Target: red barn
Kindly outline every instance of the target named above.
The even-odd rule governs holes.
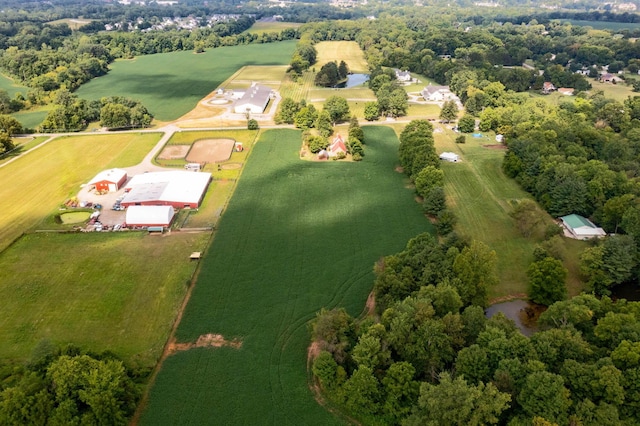
[[[124,184],[127,180],[127,175],[126,171],[119,169],[109,169],[101,172],[92,179],[88,184],[95,186],[96,191],[114,192],[120,189]]]

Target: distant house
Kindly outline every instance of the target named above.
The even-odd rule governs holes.
[[[410,73],[408,70],[402,71],[398,69],[395,70],[396,79],[401,82],[410,82],[412,78]]]
[[[341,153],[345,155],[347,154],[347,147],[339,133],[334,139],[332,143],[327,150],[329,157],[333,157],[337,156]]]
[[[248,88],[240,98],[236,102],[234,108],[234,113],[250,113],[259,114],[263,113],[267,106],[272,95],[272,89],[268,87],[255,84]]]
[[[610,73],[607,72],[600,75],[600,81],[604,83],[617,83],[623,81],[621,78],[614,75]]]
[[[556,87],[550,82],[544,82],[543,84],[542,93],[544,94],[548,94],[556,90]]]
[[[424,88],[422,92],[423,98],[427,101],[438,102],[454,100],[454,101],[459,102],[459,98],[455,94],[451,92],[449,86],[439,86],[430,84]]]
[[[444,161],[453,162],[457,162],[459,161],[459,157],[457,154],[450,152],[444,152],[439,155],[439,158]]]
[[[110,169],[101,172],[92,179],[88,184],[95,186],[96,191],[105,192],[114,192],[120,189],[127,179],[127,171],[120,169]]]
[[[574,89],[572,88],[559,88],[557,89],[558,93],[559,93],[565,96],[572,96],[574,93]]]
[[[598,227],[589,220],[588,219],[576,214],[571,214],[560,218],[564,227],[568,232],[570,237],[582,240],[606,236],[606,232],[601,228]]]

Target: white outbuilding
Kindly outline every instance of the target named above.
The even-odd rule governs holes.
[[[141,226],[152,227],[156,226],[161,227],[167,227],[170,225],[175,213],[174,208],[169,205],[167,206],[131,206],[127,208],[125,223],[130,227],[134,226],[143,227]]]
[[[444,152],[439,155],[439,158],[444,161],[453,162],[457,162],[459,161],[459,157],[457,154],[450,152]]]

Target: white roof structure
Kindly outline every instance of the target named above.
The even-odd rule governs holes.
[[[174,208],[171,206],[129,206],[126,211],[126,217],[125,221],[128,226],[169,226],[174,215]]]
[[[459,157],[457,154],[450,152],[444,152],[439,155],[439,159],[451,162],[455,162],[459,161]]]
[[[108,169],[110,170],[105,170],[97,174],[88,184],[92,185],[96,183],[105,181],[115,183],[117,183],[127,176],[127,171],[120,169]]]
[[[247,90],[238,101],[236,101],[234,108],[235,113],[244,113],[248,112],[255,113],[263,113],[269,101],[272,90],[270,87],[255,84],[250,87]]]
[[[122,201],[122,205],[155,202],[171,203],[181,205],[194,204],[198,204],[207,188],[211,178],[211,174],[203,172],[183,171],[168,171],[164,172],[150,172],[134,176],[127,184],[125,188],[130,189]]]

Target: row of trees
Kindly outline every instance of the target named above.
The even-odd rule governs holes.
[[[452,234],[440,244],[432,236],[424,234],[411,240],[403,251],[377,264],[375,290],[377,315],[356,320],[341,309],[319,312],[313,324],[312,337],[320,351],[313,363],[312,370],[326,397],[365,424],[508,424],[512,425],[545,424],[619,425],[637,423],[640,403],[640,302],[617,301],[585,295],[552,304],[539,320],[540,331],[529,338],[522,335],[510,320],[499,314],[487,320],[482,307],[486,301],[486,287],[496,282],[495,254],[479,242],[468,243]]]
[[[100,121],[100,125],[112,129],[148,127],[154,117],[140,102],[123,97],[116,96],[103,98],[99,100],[89,101],[80,98],[66,90],[57,90],[54,99],[55,106],[50,110],[38,129],[43,132],[72,132],[84,130],[90,122]]]

